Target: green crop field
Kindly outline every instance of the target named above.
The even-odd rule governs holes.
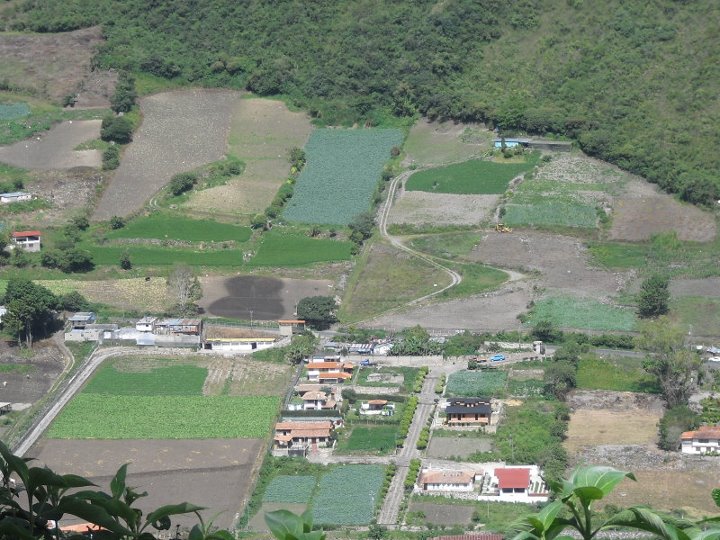
[[[283,215],[289,221],[341,225],[346,225],[357,215],[370,209],[371,198],[377,186],[384,164],[390,160],[392,147],[402,145],[403,133],[395,129],[317,129],[312,134],[305,148],[307,163],[297,181],[293,197],[289,200]]]
[[[504,207],[506,211],[503,220],[505,224],[512,226],[557,227],[593,228],[597,226],[598,217],[596,208],[588,204],[577,202],[566,202],[549,200],[535,204],[508,204]]]
[[[453,373],[448,378],[446,390],[446,395],[457,397],[489,397],[502,395],[505,389],[507,377],[506,371],[471,371],[465,370]]]
[[[108,238],[170,239],[175,240],[198,242],[216,242],[233,240],[237,242],[246,242],[251,236],[250,228],[221,223],[210,220],[196,220],[183,217],[163,214],[154,214],[147,217],[142,217],[131,221],[123,228],[108,232]]]
[[[145,372],[130,372],[122,370],[117,370],[113,365],[104,365],[84,389],[83,393],[94,394],[138,396],[171,395],[202,395],[203,384],[207,375],[207,369],[191,365],[164,366]]]
[[[185,264],[195,266],[219,267],[230,266],[241,266],[243,262],[242,252],[236,249],[210,250],[175,249],[171,248],[138,246],[99,246],[85,243],[82,247],[90,252],[96,265],[117,266],[124,253],[128,253],[133,266],[164,266],[178,264]]]
[[[620,391],[643,392],[657,392],[657,385],[652,376],[645,372],[642,366],[642,359],[630,358],[618,358],[602,359],[587,355],[579,360],[577,378],[577,387],[583,389]]]
[[[592,299],[560,296],[547,298],[537,301],[529,314],[528,324],[533,325],[540,321],[551,321],[556,327],[584,330],[613,331],[631,331],[635,329],[638,320],[633,310],[602,303]]]
[[[262,438],[267,436],[279,407],[279,398],[264,396],[242,397],[216,396],[212,397],[163,395],[143,396],[82,393],[74,398],[63,410],[50,428],[48,434],[49,438],[72,439],[194,439],[217,438]]]
[[[365,426],[355,424],[348,438],[338,442],[337,453],[370,453],[380,455],[384,455],[392,452],[396,448],[397,433],[397,425],[387,425]]]
[[[439,168],[426,170],[414,173],[408,180],[405,187],[406,191],[419,191],[458,194],[501,194],[506,190],[510,180],[535,166],[538,160],[538,155],[533,155],[524,163],[512,163],[506,164],[480,160],[472,160]]]
[[[374,503],[377,503],[385,474],[384,467],[379,465],[340,465],[321,477],[317,492],[312,501],[313,522],[318,525],[368,525],[374,517]]]
[[[352,243],[348,242],[325,239],[315,239],[300,235],[283,234],[272,231],[263,236],[258,247],[257,254],[249,261],[248,266],[298,266],[320,262],[330,262],[347,260],[351,258]]]
[[[263,495],[263,502],[277,502],[299,504],[304,504],[309,503],[318,480],[315,476],[302,475],[294,476],[282,475],[274,477],[267,487]]]

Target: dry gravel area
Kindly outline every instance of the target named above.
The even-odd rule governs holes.
[[[485,234],[467,257],[470,260],[502,268],[514,268],[529,272],[539,272],[539,276],[533,278],[539,287],[564,293],[604,300],[616,294],[626,286],[634,277],[633,272],[613,272],[590,267],[588,250],[581,240],[568,236],[531,231],[517,231],[501,234],[493,231]]]
[[[100,168],[102,161],[101,151],[96,150],[74,150],[75,147],[83,143],[100,137],[101,120],[77,120],[63,122],[53,127],[48,131],[37,135],[30,139],[23,140],[8,146],[0,147],[0,161],[20,168],[45,170],[54,169],[69,169],[79,167],[89,167]]]
[[[706,242],[714,239],[717,234],[717,226],[713,215],[694,206],[680,202],[671,196],[662,192],[655,186],[643,180],[635,179],[627,184],[625,194],[618,197],[615,202],[610,236],[611,240],[640,241],[650,239],[653,235],[664,232],[675,231],[681,240],[688,241]]]
[[[474,195],[440,194],[417,191],[409,192],[402,190],[399,191],[388,219],[388,224],[405,224],[417,226],[430,225],[438,226],[447,225],[476,225],[484,221],[489,220],[499,199],[499,195]]]
[[[230,127],[231,109],[240,94],[232,91],[194,89],[157,94],[140,100],[143,122],[124,154],[120,166],[102,197],[93,217],[97,220],[106,220],[114,215],[127,216],[137,211],[177,173],[190,170],[225,157],[227,148],[226,141]]]

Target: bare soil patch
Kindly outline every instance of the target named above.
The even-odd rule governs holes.
[[[0,347],[0,374],[0,401],[14,403],[33,403],[44,397],[64,368],[64,362],[62,354],[51,341],[45,340],[34,344],[32,357],[28,358],[21,357],[17,348],[7,346],[3,343]]]
[[[668,194],[661,193],[657,187],[642,180],[636,179],[629,182],[625,193],[617,198],[614,205],[613,221],[609,237],[614,240],[637,241],[647,240],[657,233],[675,231],[681,240],[704,242],[713,240],[717,233],[717,226],[712,214],[689,204],[681,203]]]
[[[565,446],[571,452],[575,452],[585,447],[603,444],[619,445],[646,444],[654,444],[657,440],[657,424],[662,415],[649,411],[630,410],[626,411],[588,410],[583,409],[572,412]]]
[[[421,166],[436,166],[444,164],[463,161],[481,156],[492,148],[493,133],[480,124],[469,124],[433,121],[423,118],[412,127],[405,145],[406,157],[403,164],[407,166],[414,164]]]
[[[492,440],[489,438],[486,439],[477,437],[437,437],[433,436],[427,450],[427,456],[431,458],[437,458],[444,459],[454,457],[465,458],[477,452],[488,452],[492,450]]]
[[[283,393],[289,382],[291,370],[290,365],[280,364],[272,364],[247,358],[215,358],[208,364],[208,376],[202,391],[206,395],[219,395],[225,393],[234,396],[249,396],[278,395]]]
[[[6,80],[14,86],[36,91],[56,101],[76,92],[86,86],[87,100],[92,92],[97,96],[92,98],[94,102],[103,97],[100,87],[94,84],[91,72],[91,60],[102,41],[102,33],[100,27],[93,27],[74,31],[50,34],[12,33],[0,33],[0,79]],[[111,88],[106,89],[105,100],[100,106],[107,106],[107,97],[114,92],[114,83]]]
[[[26,169],[69,169],[79,167],[100,167],[102,160],[101,153],[97,150],[73,150],[80,144],[100,137],[101,120],[72,120],[58,124],[45,133],[36,135],[34,138],[23,140],[8,146],[0,147],[0,161],[18,167]]]
[[[99,485],[101,489],[108,490],[111,478],[121,465],[130,462],[127,484],[149,493],[148,497],[140,499],[137,504],[144,512],[187,499],[191,502],[207,508],[202,514],[207,518],[219,513],[214,524],[220,527],[229,527],[247,499],[258,460],[264,446],[263,441],[255,439],[168,440],[132,440],[120,441],[98,440],[51,440],[43,439],[29,451],[29,455],[61,474],[72,473],[85,476]],[[197,522],[194,515],[172,521],[188,526]]]
[[[489,219],[499,199],[499,195],[469,195],[445,194],[400,190],[394,204],[388,220],[388,224],[406,224],[418,226],[427,225],[476,225]]]
[[[423,512],[428,523],[436,525],[466,525],[470,523],[475,507],[472,505],[455,505],[430,503],[411,501],[409,512]]]
[[[190,170],[222,158],[226,152],[226,141],[230,125],[231,108],[238,98],[238,93],[230,91],[195,89],[157,94],[144,98],[139,102],[145,119],[125,152],[121,164],[101,199],[94,216],[96,220],[106,220],[114,215],[127,216],[142,208],[146,201],[169,181],[174,174]]]
[[[135,311],[160,312],[167,308],[170,302],[167,292],[166,278],[153,277],[149,279],[141,278],[99,280],[54,280],[40,281],[41,284],[58,294],[62,294],[76,289],[92,302],[99,302],[120,309]]]
[[[310,280],[275,278],[256,276],[241,276],[229,278],[214,276],[201,278],[203,297],[199,304],[210,315],[250,320],[252,311],[252,318],[256,320],[274,320],[293,317],[299,300],[308,296],[333,295],[332,282],[327,280]]]
[[[720,297],[720,277],[696,279],[673,279],[670,284],[671,297],[684,296],[713,297]]]
[[[481,242],[474,247],[468,259],[503,268],[516,268],[531,272],[540,272],[535,279],[540,287],[576,295],[604,299],[616,294],[635,276],[630,272],[614,272],[592,268],[589,261],[590,257],[587,249],[581,241],[573,237],[532,231],[527,231],[508,233],[497,233],[493,231],[483,235]]]
[[[233,106],[228,144],[230,153],[245,161],[246,168],[242,175],[225,185],[193,193],[184,206],[195,211],[249,214],[261,213],[269,205],[277,190],[290,173],[289,152],[292,147],[303,147],[312,129],[309,119],[305,113],[289,111],[286,105],[281,101],[258,98],[238,99]]]
[[[532,296],[527,283],[512,287],[507,287],[491,293],[414,308],[398,313],[380,316],[361,325],[374,328],[380,327],[395,330],[421,325],[427,329],[449,331],[457,330],[486,331],[494,332],[519,327],[517,316],[526,311]]]

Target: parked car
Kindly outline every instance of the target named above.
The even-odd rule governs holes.
[[[490,360],[491,362],[495,362],[502,361],[506,360],[506,357],[502,354],[496,354],[492,356],[491,355]]]
[[[709,357],[708,360],[710,362],[720,362],[720,356],[712,356],[714,357]]]
[[[361,360],[359,364],[361,366],[368,367],[373,366],[376,364],[369,359],[363,359],[365,360]]]

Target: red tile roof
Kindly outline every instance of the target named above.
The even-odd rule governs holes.
[[[530,483],[530,469],[524,468],[499,468],[494,470],[494,475],[499,479],[499,488],[502,489],[528,488]]]
[[[421,485],[426,484],[449,484],[464,485],[473,481],[475,474],[469,471],[445,470],[426,470],[421,473],[418,483]]]
[[[282,325],[293,324],[303,324],[307,321],[303,320],[298,320],[300,319],[296,320],[278,320],[278,323]]]
[[[342,370],[342,363],[338,362],[314,362],[310,363],[306,366],[307,370],[329,369],[338,370]]]
[[[436,537],[432,540],[503,540],[503,535],[494,533],[479,533],[477,534],[468,534],[460,535],[444,536]]]
[[[41,236],[41,232],[36,230],[33,230],[29,231],[17,231],[12,233],[12,237],[15,238],[22,237],[37,236]]]
[[[720,426],[711,426],[705,425],[700,427],[694,431],[690,431],[682,433],[681,438],[682,440],[703,439],[711,439],[716,440],[720,439]]]
[[[352,377],[352,375],[347,373],[341,372],[325,372],[318,375],[318,379],[347,379]]]
[[[386,400],[379,399],[375,399],[373,400],[369,400],[367,403],[371,405],[385,405],[389,402]]]

